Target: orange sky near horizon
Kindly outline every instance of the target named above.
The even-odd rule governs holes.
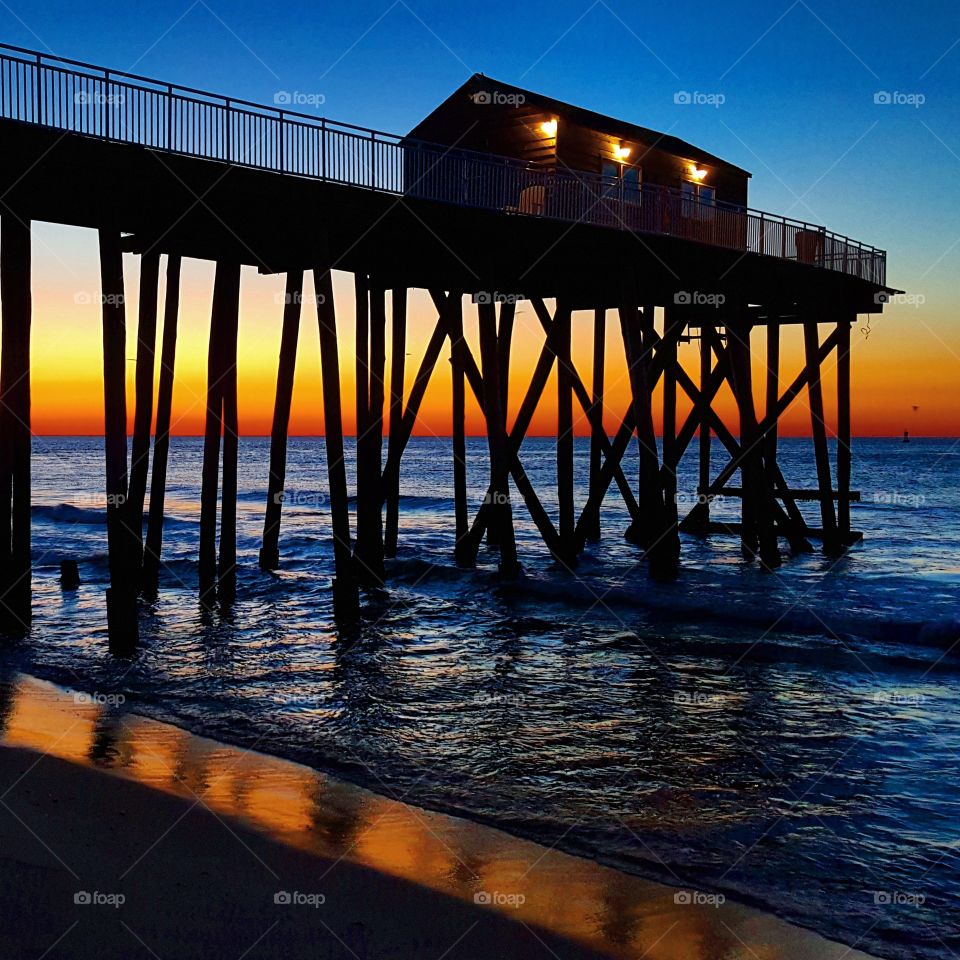
[[[96,232],[88,230],[37,223],[33,243],[32,421],[36,435],[101,435],[103,428],[102,348]],[[960,334],[944,303],[890,304],[882,316],[872,316],[868,337],[863,316],[853,338],[853,433],[858,436],[891,436],[908,428],[913,436],[960,436],[960,404],[956,404],[960,350]],[[242,276],[238,366],[240,428],[245,436],[270,433],[285,280],[245,268]],[[173,410],[173,433],[181,435],[202,435],[206,382],[205,368],[213,277],[212,264],[184,260]],[[316,312],[310,301],[303,304],[290,434],[315,436],[324,432]],[[334,274],[346,433],[354,432],[354,313],[352,279],[347,274]],[[544,339],[532,307],[519,304],[511,359],[511,417],[520,405]],[[614,433],[630,400],[617,314],[608,312],[605,424]],[[417,423],[416,434],[446,436],[450,433],[450,388],[449,347],[443,348]],[[409,391],[436,316],[427,292],[410,291],[405,391]],[[137,257],[125,256],[128,328],[128,419],[132,426],[138,276]],[[590,388],[593,313],[583,312],[574,316],[574,359],[585,385]],[[783,334],[781,379],[785,386],[802,367],[802,343],[798,328],[787,328]],[[530,435],[554,435],[556,419],[556,387],[552,376],[531,426]],[[781,420],[782,435],[809,435],[809,410],[804,392]],[[763,333],[754,333],[754,385],[760,410],[764,378]],[[835,355],[826,365],[825,396],[828,422],[835,416]],[[483,418],[468,389],[467,433],[484,434]],[[680,347],[680,360],[696,382],[699,362],[696,343]],[[735,406],[726,386],[717,403],[722,416],[737,434]],[[479,363],[475,308],[465,308],[466,336]],[[589,435],[589,424],[575,405],[576,433]],[[690,407],[681,389],[678,415],[681,421]],[[163,265],[162,261],[160,322],[162,328]],[[308,278],[305,293],[312,293],[312,278]]]

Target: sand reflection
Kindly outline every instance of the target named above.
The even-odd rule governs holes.
[[[139,716],[119,707],[74,695],[30,677],[20,676],[5,684],[0,712],[3,743],[44,752],[75,763],[97,767],[206,804],[215,813],[239,818],[279,840],[335,860],[343,858],[504,913],[535,928],[546,929],[616,957],[667,960],[826,958],[853,960],[866,956],[730,902],[721,906],[676,903],[677,891],[480,826],[383,797],[297,764],[221,744]]]

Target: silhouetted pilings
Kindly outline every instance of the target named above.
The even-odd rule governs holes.
[[[593,308],[593,377],[589,393],[573,362],[575,311],[560,297],[552,315],[540,297],[529,300],[545,335],[541,352],[511,424],[508,414],[516,302],[475,295],[480,364],[464,336],[464,292],[431,289],[437,320],[410,388],[406,394],[407,289],[364,274],[356,277],[357,467],[356,539],[352,537],[344,455],[337,322],[330,271],[323,266],[314,271],[319,332],[334,564],[334,605],[337,618],[354,618],[359,612],[359,584],[382,584],[385,558],[396,553],[400,518],[400,467],[436,364],[448,343],[452,373],[453,501],[457,563],[472,565],[489,530],[505,577],[519,574],[511,480],[552,557],[571,568],[589,540],[599,536],[600,506],[614,481],[631,520],[627,536],[641,547],[658,577],[675,572],[679,556],[678,531],[737,534],[747,558],[758,555],[767,568],[779,564],[781,538],[794,550],[809,549],[809,537],[820,537],[828,554],[836,554],[859,536],[850,530],[851,475],[850,338],[853,314],[826,317],[815,303],[756,307],[730,301],[721,310],[666,304],[659,333],[652,302],[641,305],[637,279],[626,281],[618,308],[631,400],[612,438],[603,427],[606,305]],[[131,460],[127,462],[125,373],[127,348],[122,239],[114,230],[101,230],[105,480],[109,553],[108,626],[112,650],[128,653],[137,642],[137,593],[155,593],[160,564],[179,306],[180,258],[168,256],[148,529],[142,546],[153,398],[160,254],[142,251]],[[7,212],[0,221],[0,294],[4,306],[0,361],[0,558],[5,626],[27,627],[30,619],[30,393],[30,225]],[[238,430],[237,351],[241,269],[237,261],[216,263],[209,344],[198,566],[201,601],[229,605],[236,595]],[[290,271],[287,278],[260,566],[276,569],[303,282],[303,271]],[[520,450],[554,367],[557,371],[556,526],[524,470]],[[817,478],[815,490],[790,489],[777,462],[777,423],[805,390],[809,402]],[[471,523],[467,496],[465,411],[468,386],[486,422],[490,470],[487,491]],[[837,351],[837,490],[833,490],[821,369]],[[678,514],[677,468],[688,446],[699,431],[698,501],[682,521]],[[781,393],[781,329],[797,323],[803,335],[804,366]],[[578,516],[574,482],[574,432],[581,419],[590,426],[588,493]],[[753,340],[758,329],[765,331],[765,400],[760,418],[753,397]],[[709,502],[716,495],[741,498],[739,524],[711,522]],[[738,436],[725,424],[714,403],[725,383],[737,403]],[[692,339],[699,330],[699,369],[696,380],[680,365],[678,344]],[[636,434],[639,454],[639,483],[634,493],[621,460]],[[819,504],[822,528],[810,528],[797,505],[805,499]],[[387,289],[391,290],[390,394],[386,397]],[[655,434],[654,393],[662,385],[661,450]],[[729,457],[717,474],[711,468],[712,437]],[[681,389],[692,404],[682,423],[677,419]],[[386,400],[390,400],[387,456],[382,456]],[[821,342],[820,326],[834,325]]]
[[[167,468],[168,463],[179,310],[181,259],[178,255],[169,255],[167,259],[163,327],[155,430],[147,533],[141,582],[141,590],[149,596],[157,591],[163,534]]]
[[[390,449],[395,449],[400,441],[402,426],[406,348],[407,290],[403,288],[394,288],[391,294],[391,361],[389,415],[388,458]],[[386,519],[384,533],[384,554],[388,557],[395,557],[398,552],[400,477],[398,472],[389,479],[389,487],[385,483]]]
[[[276,391],[271,434],[269,474],[262,545],[259,555],[260,568],[274,571],[279,565],[279,535],[284,494],[288,435],[302,307],[303,271],[292,271],[287,274],[286,281]]]
[[[27,629],[31,620],[31,481],[30,466],[31,444],[30,345],[32,307],[31,282],[31,223],[17,212],[5,207],[0,222],[0,301],[2,305],[2,349],[0,353],[0,509],[0,626],[17,631]]]
[[[119,234],[111,230],[100,230],[99,237],[101,276],[101,303],[103,338],[105,482],[110,583],[106,597],[109,642],[112,650],[121,654],[130,652],[138,641],[137,604],[138,570],[135,564],[139,554],[138,544],[140,533],[130,525],[127,507],[128,489],[126,401],[125,381],[126,369],[126,323],[122,251]]]
[[[150,444],[150,433],[153,416],[154,377],[160,253],[155,250],[144,253],[140,258],[140,281],[135,382],[135,404],[127,510],[131,528],[137,532],[132,561],[138,571],[142,564],[143,548],[142,544],[143,514],[149,470]]]
[[[237,329],[239,316],[240,263],[221,261],[216,264],[208,355],[205,431],[201,485],[200,541],[198,562],[201,603],[212,604],[219,593],[221,601],[230,602],[235,591],[236,539],[237,405],[236,384]],[[217,554],[217,514],[221,435],[223,439],[223,472],[220,525],[219,560]]]
[[[324,426],[335,571],[332,589],[335,616],[348,620],[355,618],[359,611],[359,596],[351,544],[348,498],[344,455],[336,315],[329,267],[319,267],[314,273],[319,333],[324,414]]]

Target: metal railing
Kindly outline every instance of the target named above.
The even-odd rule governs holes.
[[[717,246],[812,264],[884,285],[886,252],[805,222],[729,204],[702,201],[658,185],[631,186],[622,180],[428,143],[292,111],[228,98],[0,43],[0,118],[30,123],[85,136],[238,165],[463,206],[675,237]]]

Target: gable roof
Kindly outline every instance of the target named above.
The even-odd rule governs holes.
[[[751,173],[688,142],[669,134],[660,132],[583,108],[476,73],[472,76],[412,129],[407,136],[415,138],[430,139],[421,135],[420,130],[429,126],[433,119],[442,116],[447,105],[482,90],[495,89],[498,94],[521,96],[520,103],[534,104],[548,112],[555,113],[584,127],[637,142],[663,150],[668,153],[708,164],[720,164],[750,177]]]

